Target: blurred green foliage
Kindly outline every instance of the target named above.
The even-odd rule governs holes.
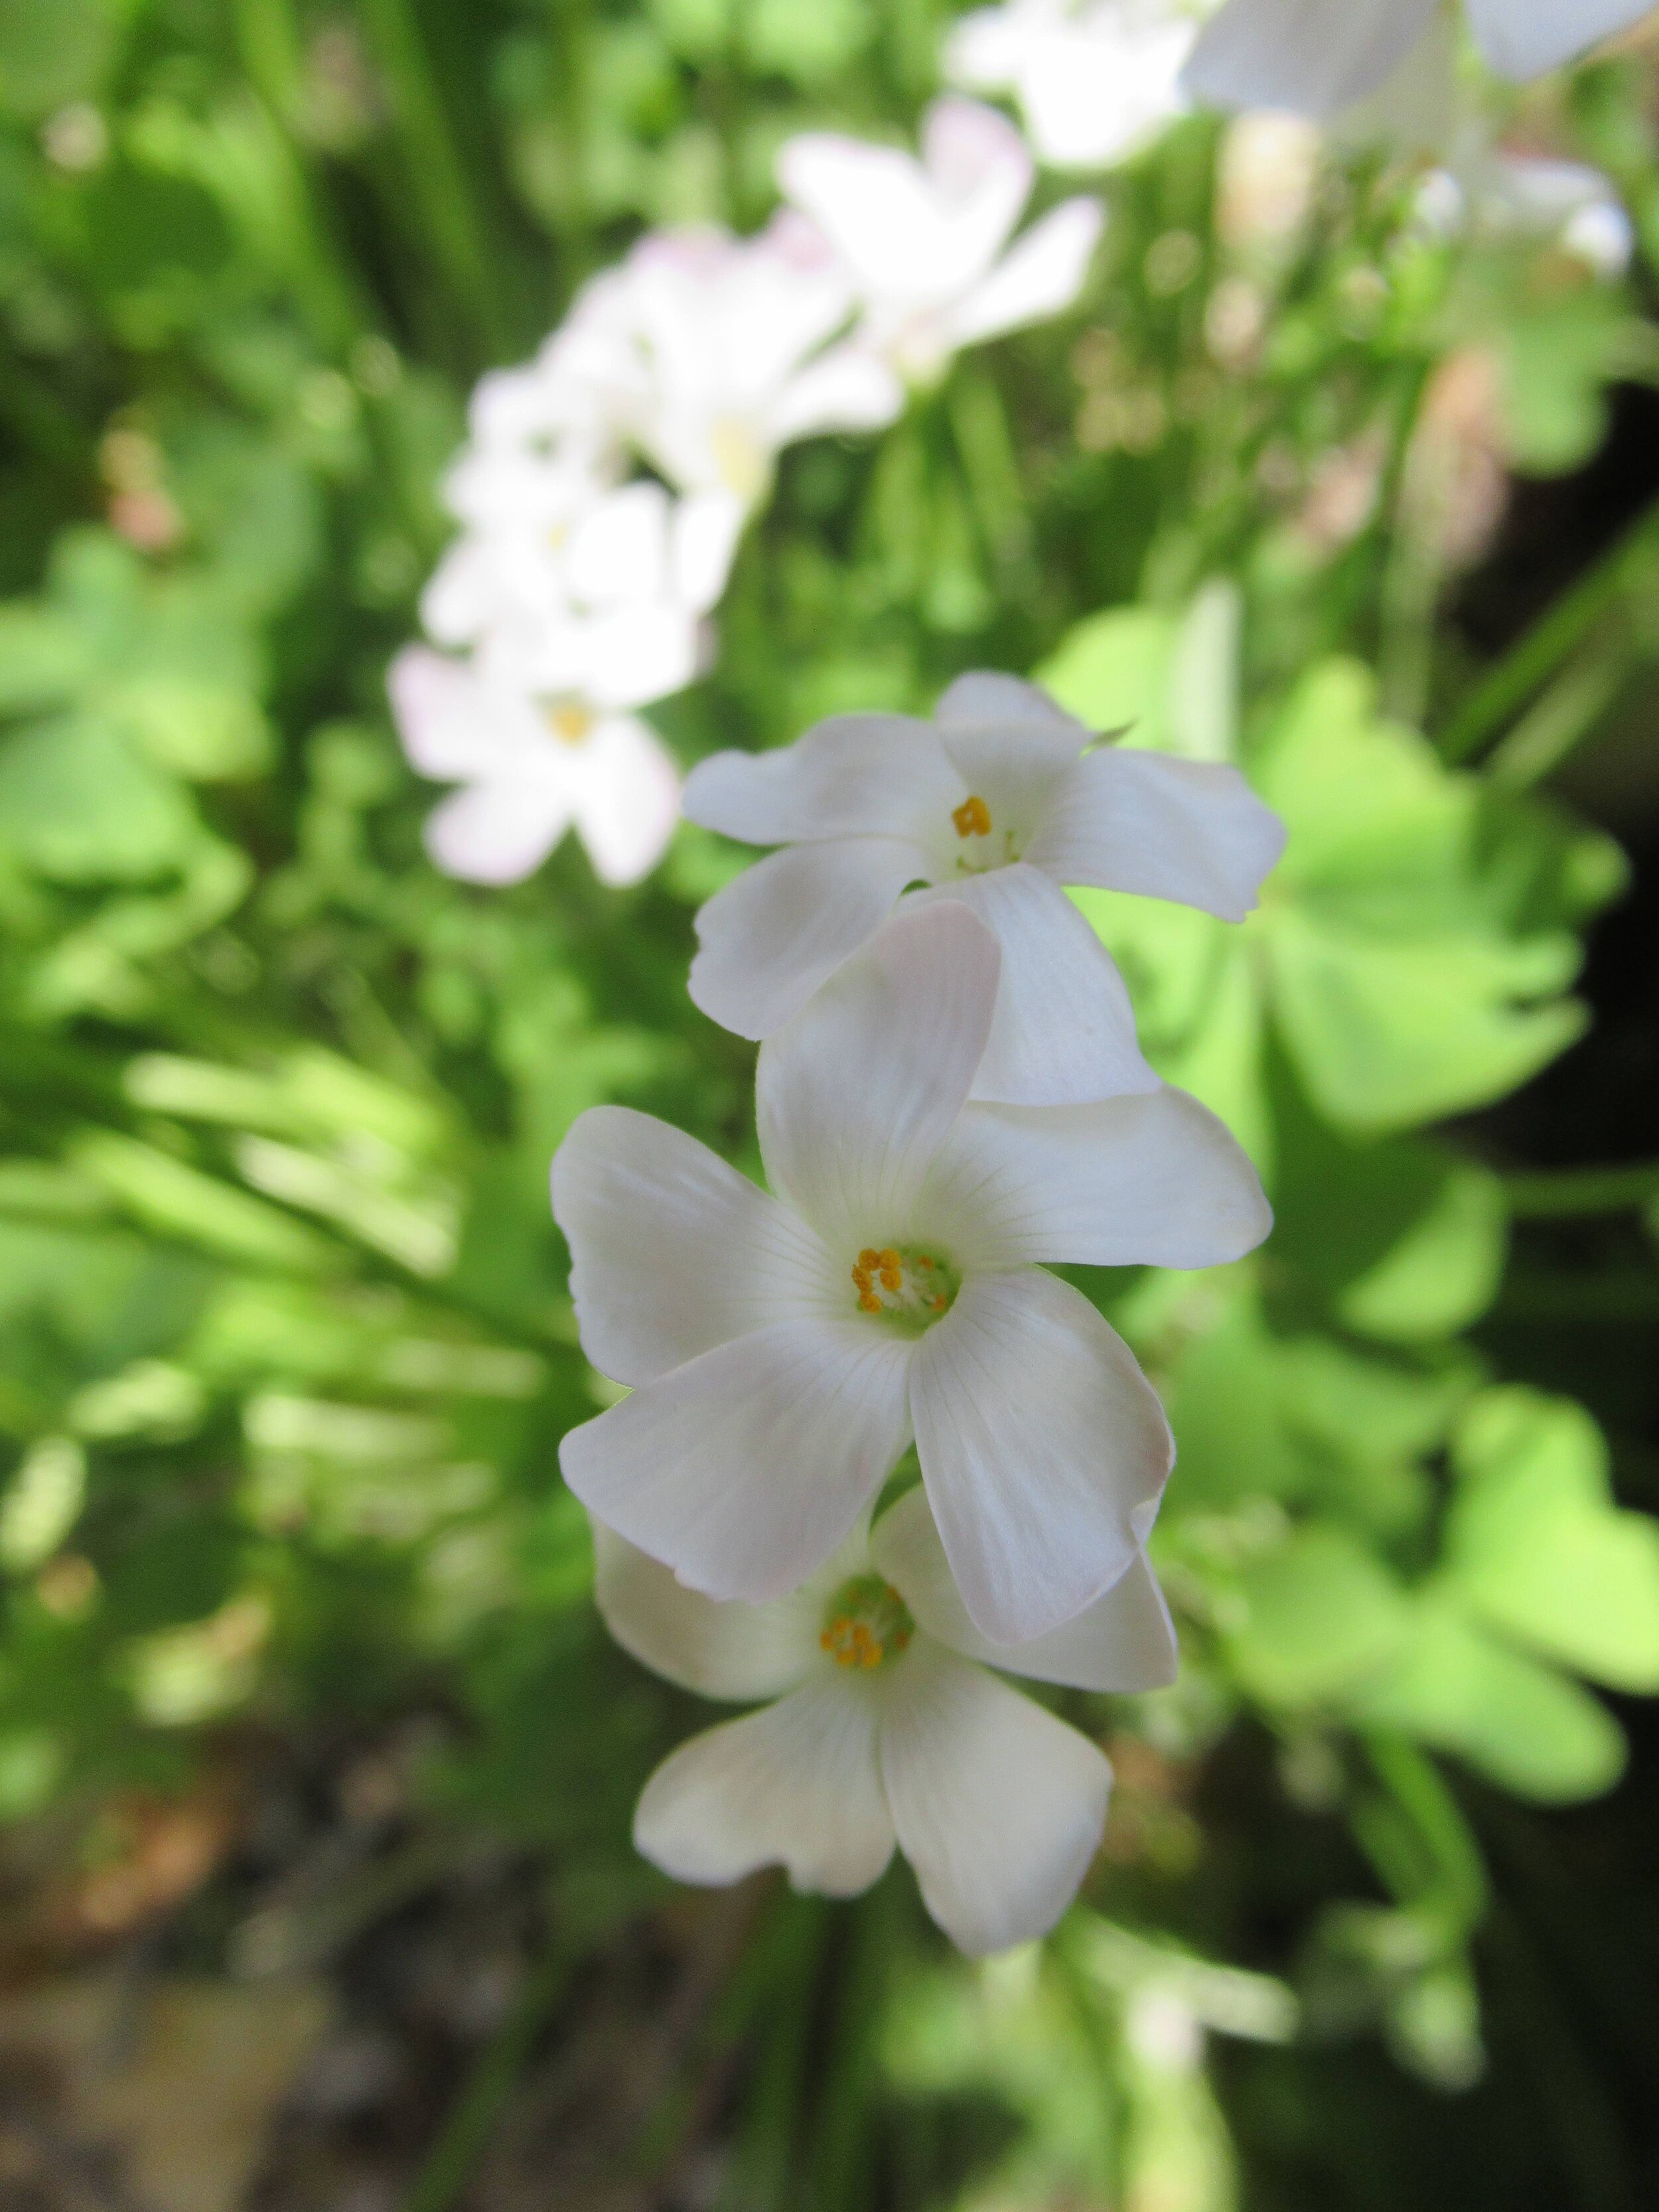
[[[420,1784],[425,1819],[507,1838],[545,1863],[556,1949],[568,1965],[665,1893],[627,1844],[630,1801],[688,1706],[604,1644],[591,1614],[584,1520],[556,1481],[556,1438],[604,1397],[579,1354],[544,1189],[548,1157],[575,1114],[603,1098],[648,1106],[751,1166],[747,1052],[686,1001],[690,913],[738,857],[688,828],[652,884],[605,892],[569,845],[528,885],[479,894],[434,875],[417,841],[429,793],[400,763],[381,685],[445,527],[434,492],[477,372],[526,353],[641,222],[763,217],[779,139],[813,122],[902,135],[933,87],[941,11],[927,0],[415,8],[410,0],[6,0],[0,6],[0,1023],[1,1814],[82,1843],[112,1792],[174,1789],[271,1739],[438,1714]],[[791,453],[721,609],[716,672],[657,717],[687,762],[720,743],[775,744],[840,708],[920,708],[963,666],[1034,670],[1095,726],[1201,759],[1237,758],[1291,825],[1286,860],[1246,927],[1102,892],[1079,900],[1123,966],[1156,1064],[1227,1117],[1269,1177],[1280,1226],[1259,1260],[1197,1279],[1080,1272],[1168,1395],[1182,1455],[1156,1546],[1183,1629],[1184,1680],[1157,1698],[1073,1704],[1120,1759],[1119,1844],[1048,1949],[970,1971],[939,1955],[892,1883],[856,1910],[775,1900],[736,1970],[712,2032],[750,2056],[735,2096],[733,2203],[1019,2204],[1118,2203],[1216,2212],[1250,2193],[1204,2057],[1211,2035],[1281,2044],[1380,2030],[1403,2063],[1449,2088],[1482,2065],[1473,1953],[1489,1896],[1462,1777],[1547,1805],[1587,1798],[1619,1778],[1625,1738],[1596,1690],[1659,1691],[1659,1536],[1613,1497],[1605,1440],[1583,1407],[1498,1371],[1470,1340],[1505,1271],[1507,1186],[1475,1142],[1427,1131],[1514,1091],[1583,1032],[1574,986],[1587,927],[1626,884],[1618,847],[1534,787],[1653,653],[1656,572],[1642,538],[1492,670],[1443,609],[1485,543],[1450,526],[1494,477],[1577,467],[1604,434],[1607,386],[1659,370],[1649,276],[1604,283],[1547,242],[1435,236],[1391,172],[1324,165],[1291,221],[1251,214],[1239,140],[1195,118],[1105,186],[1112,222],[1084,311],[964,362],[878,444],[825,440]],[[1346,1834],[1313,1917],[1239,1962],[1207,1886],[1229,1842],[1183,1780],[1249,1731],[1275,1747],[1292,1818]],[[1645,70],[1603,63],[1532,119],[1614,173],[1659,250],[1659,179]],[[951,2099],[990,2118],[930,2133]]]

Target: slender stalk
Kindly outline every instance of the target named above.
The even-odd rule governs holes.
[[[475,201],[470,175],[455,141],[410,0],[363,0],[363,13],[390,96],[405,158],[405,179],[421,225],[454,294],[471,312],[492,354],[507,351],[506,329],[495,300],[485,224]]]
[[[1516,725],[1488,758],[1487,774],[1493,785],[1512,792],[1531,788],[1556,769],[1601,718],[1616,696],[1629,667],[1629,656],[1620,644],[1569,665]]]
[[[1439,750],[1448,763],[1461,763],[1480,752],[1555,673],[1650,565],[1659,549],[1659,499],[1650,503],[1613,547],[1509,650],[1473,689],[1440,735]]]
[[[1659,1198],[1659,1160],[1623,1166],[1522,1173],[1506,1178],[1504,1188],[1511,1214],[1523,1219],[1571,1218],[1639,1209]]]
[[[501,2029],[477,2063],[404,2201],[404,2212],[447,2212],[456,2202],[484,2149],[501,2110],[530,2057],[538,2033],[566,1985],[571,1962],[563,1951],[554,1951],[532,1977]]]

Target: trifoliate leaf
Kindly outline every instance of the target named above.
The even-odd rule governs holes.
[[[1315,1523],[1298,1528],[1283,1547],[1242,1572],[1232,1591],[1240,1608],[1237,1626],[1228,1627],[1224,1642],[1243,1686],[1268,1705],[1293,1708],[1341,1702],[1392,1661],[1408,1632],[1411,1613],[1406,1598],[1382,1563],[1357,1539],[1334,1526]]]
[[[79,713],[33,726],[0,744],[0,837],[21,866],[49,878],[69,884],[152,879],[180,865],[203,835],[192,804],[179,785],[141,758],[106,720]]]

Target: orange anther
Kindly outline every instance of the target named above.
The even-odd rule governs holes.
[[[858,1255],[858,1265],[865,1269],[873,1271],[883,1264],[884,1255],[873,1248],[864,1248]]]
[[[852,1271],[852,1279],[856,1287],[861,1291],[867,1291],[872,1288],[872,1277],[870,1268],[861,1264],[854,1266]]]
[[[901,1256],[896,1250],[888,1247],[877,1255],[875,1263],[882,1272],[896,1271],[902,1267]]]
[[[992,818],[986,801],[976,794],[971,795],[952,811],[951,820],[958,836],[963,838],[989,836],[992,829]]]
[[[858,1302],[860,1310],[868,1314],[880,1314],[883,1309],[880,1298],[871,1290],[861,1291]]]

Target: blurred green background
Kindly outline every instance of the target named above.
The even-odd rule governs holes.
[[[528,883],[480,893],[440,877],[422,855],[432,796],[402,763],[383,696],[447,524],[436,498],[473,380],[526,355],[641,226],[708,218],[752,229],[771,207],[778,144],[803,126],[910,142],[951,12],[933,0],[0,0],[0,2192],[28,2212],[1632,2212],[1659,2200],[1659,48],[1639,39],[1497,118],[1517,143],[1599,165],[1632,215],[1637,258],[1625,277],[1595,273],[1554,236],[1492,228],[1450,237],[1424,223],[1410,177],[1372,156],[1298,161],[1258,121],[1186,120],[1102,181],[1112,215],[1087,293],[1064,320],[969,355],[879,440],[817,439],[786,456],[720,612],[714,673],[651,714],[686,763],[857,705],[924,711],[954,673],[1035,672],[1094,724],[1200,757],[1239,759],[1291,827],[1264,907],[1242,930],[1186,910],[1085,893],[1129,980],[1146,1042],[1250,1145],[1270,1182],[1279,1228],[1238,1267],[1192,1277],[1072,1271],[1129,1336],[1170,1401],[1182,1454],[1155,1552],[1182,1633],[1176,1688],[1140,1700],[1066,1697],[1118,1774],[1107,1843],[1081,1903],[1042,1950],[969,1966],[921,1917],[907,1869],[852,1906],[799,1899],[763,1877],[729,1894],[678,1893],[631,1854],[632,1799],[655,1759],[702,1717],[597,1629],[580,1510],[559,1487],[556,1443],[600,1401],[577,1347],[544,1176],[571,1119],[604,1099],[643,1105],[752,1166],[749,1048],[690,1006],[690,914],[741,857],[683,828],[650,882],[599,887],[571,842]]]

